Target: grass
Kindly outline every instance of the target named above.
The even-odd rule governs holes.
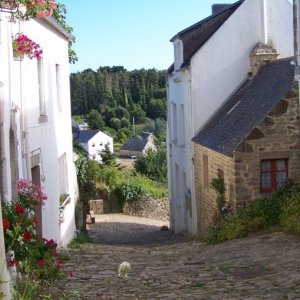
[[[81,231],[69,244],[68,247],[72,249],[77,249],[81,248],[82,245],[86,243],[92,243],[93,241],[88,235],[86,232]]]

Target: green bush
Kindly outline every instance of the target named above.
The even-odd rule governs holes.
[[[203,236],[204,241],[208,243],[217,243],[236,238],[240,238],[259,231],[276,227],[281,226],[282,229],[291,231],[296,233],[300,233],[300,191],[299,186],[288,180],[283,186],[273,193],[272,197],[258,199],[254,201],[247,207],[239,210],[235,213],[233,215],[227,216],[222,220],[210,227]]]
[[[280,220],[280,223],[283,229],[287,231],[290,231],[295,233],[300,234],[300,193],[296,193],[291,196],[291,198],[287,200],[283,208]]]
[[[140,184],[132,182],[127,182],[129,183],[124,183],[119,186],[116,190],[118,197],[122,204],[124,204],[127,202],[137,200],[141,198],[146,195],[146,191]]]
[[[141,175],[137,174],[139,175],[132,176],[130,180],[135,182],[135,183],[140,185],[148,192],[146,193],[153,197],[159,199],[166,198],[168,195],[168,191],[165,185],[165,184],[154,181],[149,178],[145,176]]]

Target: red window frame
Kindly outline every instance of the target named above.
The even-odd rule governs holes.
[[[263,193],[268,193],[272,192],[277,188],[281,185],[277,183],[277,173],[281,172],[285,172],[285,177],[287,180],[288,176],[288,159],[272,159],[268,160],[262,160],[260,166],[260,192]],[[265,174],[270,174],[271,183],[271,187],[263,187],[263,175]],[[276,161],[284,161],[285,168],[282,170],[277,169]],[[270,170],[263,170],[262,165],[265,161],[270,163]]]

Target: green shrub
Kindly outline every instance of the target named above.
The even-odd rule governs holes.
[[[283,208],[280,220],[281,225],[284,230],[289,231],[300,234],[300,193],[296,193],[291,196],[291,198],[287,200]]]
[[[146,195],[146,191],[140,184],[132,182],[127,182],[129,183],[124,183],[119,186],[116,190],[118,197],[122,204],[124,204],[127,202],[137,200],[141,198]]]
[[[164,183],[159,183],[161,182],[154,181],[147,177],[142,175],[135,175],[137,176],[132,176],[130,180],[135,182],[137,184],[141,185],[147,192],[150,196],[160,199],[165,198],[168,196],[168,190],[165,185]]]
[[[209,228],[203,236],[204,241],[211,243],[217,243],[236,238],[240,238],[259,231],[281,225],[282,228],[296,233],[300,233],[300,191],[299,186],[288,180],[283,186],[273,193],[272,197],[258,199],[254,201],[247,207],[239,210],[232,215],[226,217]]]

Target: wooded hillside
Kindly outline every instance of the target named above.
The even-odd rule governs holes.
[[[96,72],[91,69],[87,69],[81,72],[72,73],[70,77],[71,88],[72,116],[83,116],[92,128],[107,131],[116,138],[123,140],[132,133],[131,127],[133,119],[137,125],[141,124],[141,130],[147,130],[156,129],[155,120],[160,124],[165,124],[167,114],[166,93],[166,71],[158,71],[154,69],[144,70],[146,69],[127,71],[123,66],[117,66],[113,67],[100,67]],[[138,125],[136,130],[139,131]]]

